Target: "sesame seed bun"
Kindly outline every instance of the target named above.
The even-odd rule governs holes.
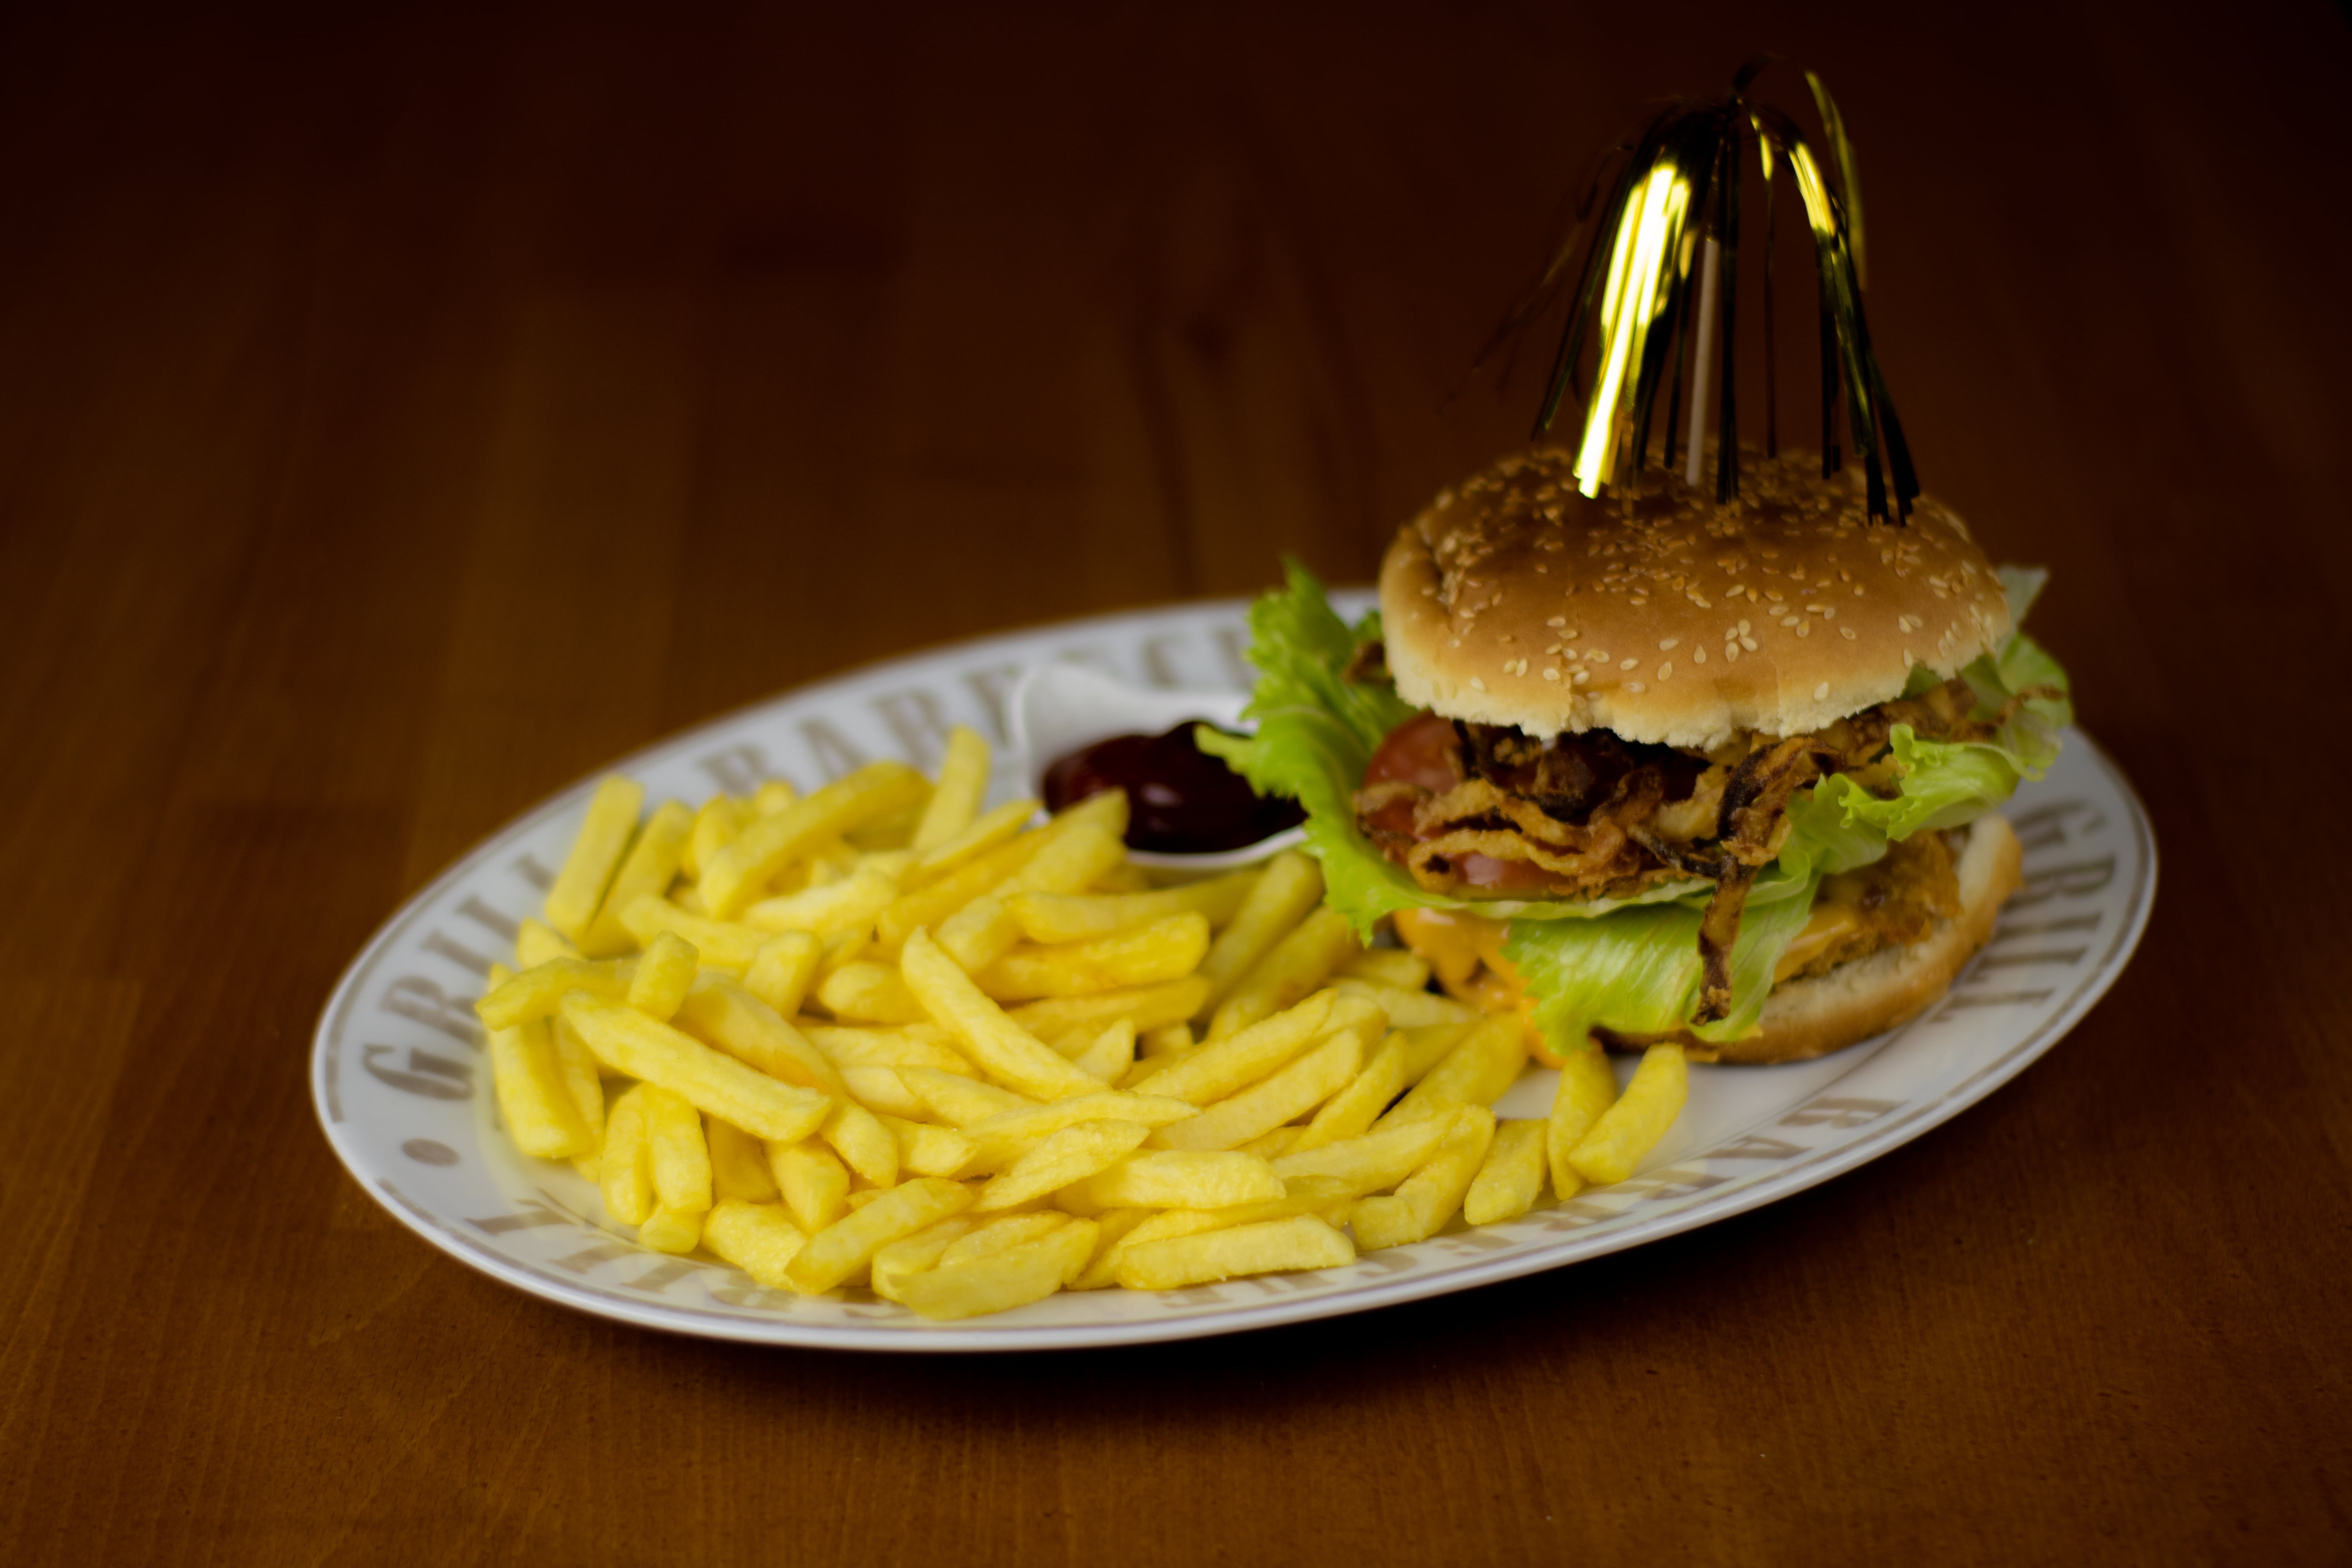
[[[1380,580],[1388,665],[1402,698],[1449,717],[1544,735],[1603,728],[1631,741],[1709,748],[1740,729],[1776,736],[1807,732],[1900,694],[1915,664],[1949,679],[2011,630],[2005,595],[1990,564],[1956,514],[1922,496],[1905,528],[1866,521],[1862,481],[1852,469],[1824,480],[1817,456],[1744,457],[1739,498],[1727,504],[1654,468],[1595,500],[1579,493],[1567,449],[1539,447],[1504,460],[1439,497],[1396,537]]]
[[[1638,1046],[1661,1038],[1681,1038],[1691,1059],[1755,1065],[1809,1059],[1844,1047],[1910,1020],[1944,995],[1968,961],[1990,937],[2000,909],[2021,884],[2021,846],[2005,818],[1989,815],[1972,824],[1955,867],[1962,906],[1958,915],[1937,921],[1927,937],[1911,944],[1882,948],[1817,975],[1782,982],[1767,998],[1757,1032],[1738,1040],[1711,1046],[1689,1037],[1610,1037],[1619,1046]]]

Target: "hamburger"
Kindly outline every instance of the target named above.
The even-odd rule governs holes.
[[[1742,455],[1739,494],[1727,500],[1654,468],[1587,496],[1567,449],[1538,444],[1441,494],[1398,534],[1383,559],[1378,612],[1349,628],[1301,567],[1253,609],[1255,735],[1201,737],[1263,792],[1297,799],[1332,901],[1368,935],[1386,921],[1453,994],[1491,1011],[1522,1010],[1550,1057],[1594,1037],[1618,1047],[1678,1040],[1694,1059],[1776,1063],[1832,1052],[1916,1016],[1943,994],[2020,883],[2020,845],[1995,808],[2052,762],[2070,715],[2063,671],[2017,628],[2041,574],[1993,569],[1957,514],[1923,495],[1899,527],[1874,521],[1864,483],[1801,455]]]

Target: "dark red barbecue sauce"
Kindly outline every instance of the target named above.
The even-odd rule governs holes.
[[[1132,734],[1111,737],[1055,761],[1047,770],[1044,780],[1045,805],[1055,813],[1086,797],[1115,787],[1126,790],[1130,806],[1125,841],[1133,849],[1163,853],[1208,853],[1246,847],[1304,821],[1304,813],[1292,800],[1259,796],[1223,762],[1200,751],[1192,740],[1195,721],[1186,721],[1158,736]]]

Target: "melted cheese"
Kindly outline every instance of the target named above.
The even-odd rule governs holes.
[[[1806,925],[1783,953],[1774,971],[1775,984],[1789,978],[1844,938],[1861,929],[1861,919],[1851,905],[1825,900],[1815,904]]]

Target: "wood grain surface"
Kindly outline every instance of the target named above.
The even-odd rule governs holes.
[[[1304,1563],[2344,1561],[2352,1556],[2352,1058],[2338,783],[2348,757],[2338,662],[2352,614],[2349,32],[2318,0],[2172,14],[2055,1],[1930,20],[1736,6],[717,8],[17,12],[0,48],[0,1557],[11,1563]],[[1549,1275],[1340,1321],[1132,1352],[922,1360],[754,1350],[627,1331],[523,1297],[416,1241],[341,1173],[311,1117],[305,1052],[328,988],[376,924],[480,835],[612,757],[726,709],[875,658],[994,627],[1265,584],[1282,550],[1350,581],[1428,493],[1522,440],[1533,384],[1458,386],[1595,147],[1662,94],[1715,87],[1759,45],[1816,66],[1836,89],[1862,153],[1874,331],[1928,486],[1971,518],[1993,554],[2054,569],[2035,624],[2157,820],[2164,879],[2147,942],[2115,993],[2043,1063],[1956,1122],[1829,1186],[1695,1234]]]

